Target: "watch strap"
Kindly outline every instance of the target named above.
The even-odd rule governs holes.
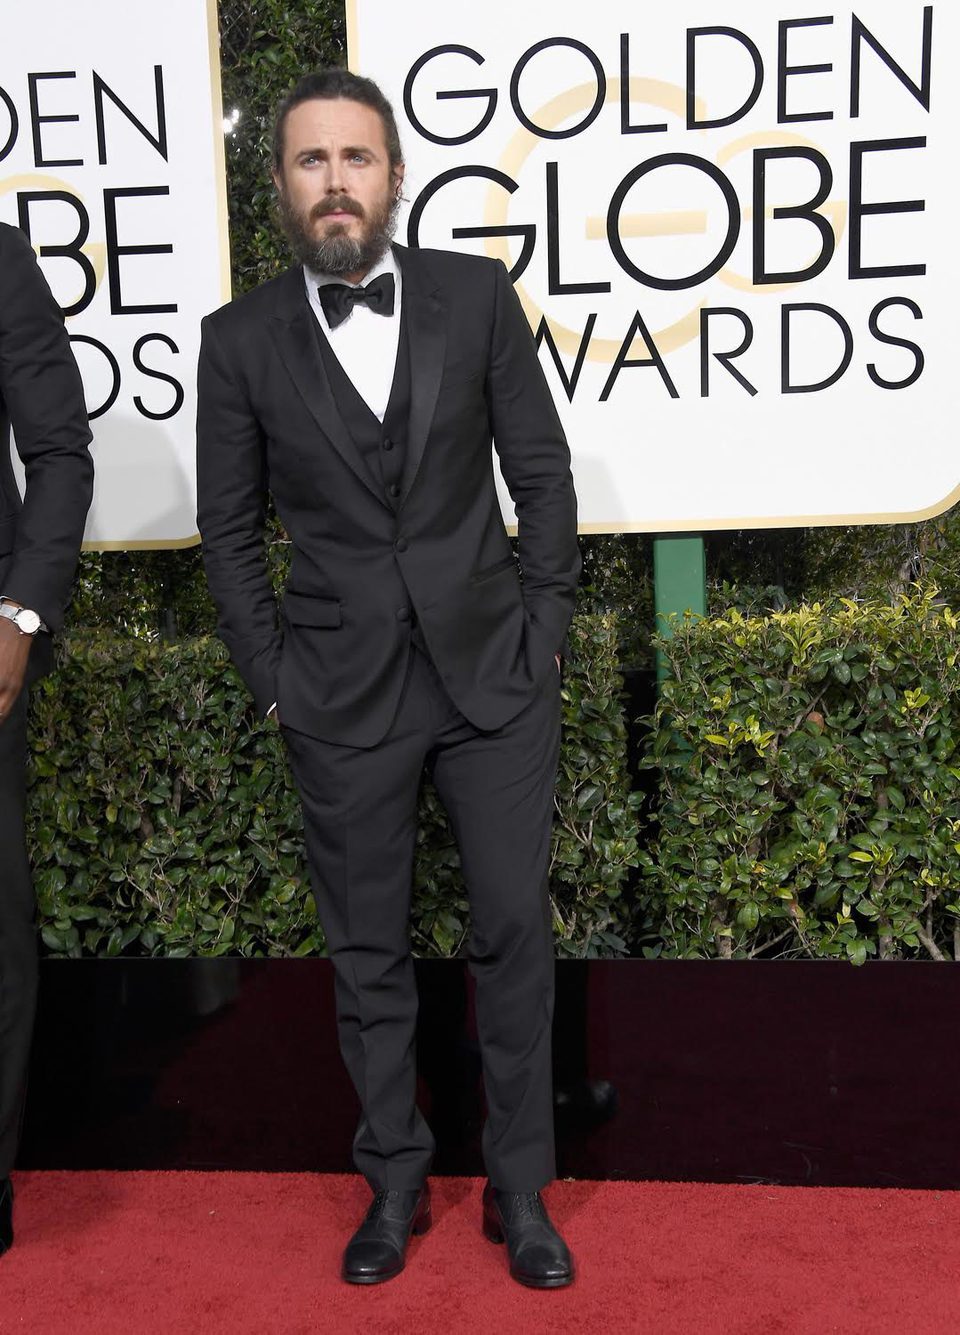
[[[25,608],[6,597],[0,595],[0,616],[17,624],[17,618],[22,612],[27,612],[37,617],[38,624],[35,631],[23,631],[18,624],[17,629],[23,634],[33,635],[42,631],[47,632],[49,629],[40,616],[31,609]]]

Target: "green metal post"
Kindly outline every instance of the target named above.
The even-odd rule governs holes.
[[[688,611],[698,616],[706,616],[706,572],[704,539],[699,535],[663,535],[654,539],[654,595],[656,628],[659,633],[671,635],[671,628],[668,619],[671,613],[683,614]],[[664,654],[657,652],[657,678],[659,684],[667,674],[667,665]]]

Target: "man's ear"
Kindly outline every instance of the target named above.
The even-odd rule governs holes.
[[[401,163],[394,170],[394,177],[395,195],[398,200],[401,196],[405,170],[405,164]]]

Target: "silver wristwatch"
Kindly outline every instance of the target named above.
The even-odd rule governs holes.
[[[43,626],[43,622],[37,613],[29,609],[20,607],[8,602],[0,602],[0,616],[12,621],[22,635],[35,636]]]

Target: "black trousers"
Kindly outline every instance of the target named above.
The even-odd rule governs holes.
[[[30,1043],[35,1012],[38,974],[34,900],[26,849],[24,827],[26,775],[26,739],[27,693],[24,689],[10,715],[0,723],[0,1178],[10,1175],[17,1148]]]
[[[361,1102],[362,1115],[354,1141],[354,1161],[374,1190],[418,1188],[429,1172],[435,1141],[416,1104],[415,1033],[417,994],[409,942],[409,918],[419,782],[426,765],[449,815],[460,851],[470,906],[469,962],[476,981],[476,1005],[488,1114],[483,1135],[484,1164],[495,1187],[511,1191],[537,1191],[555,1176],[551,1058],[554,964],[547,876],[560,725],[560,674],[548,672],[531,704],[500,730],[480,733],[455,709],[428,657],[412,647],[406,683],[395,720],[385,740],[371,750],[331,745],[284,727],[283,732],[304,811],[307,854],[316,900],[335,970],[340,1048]]]

